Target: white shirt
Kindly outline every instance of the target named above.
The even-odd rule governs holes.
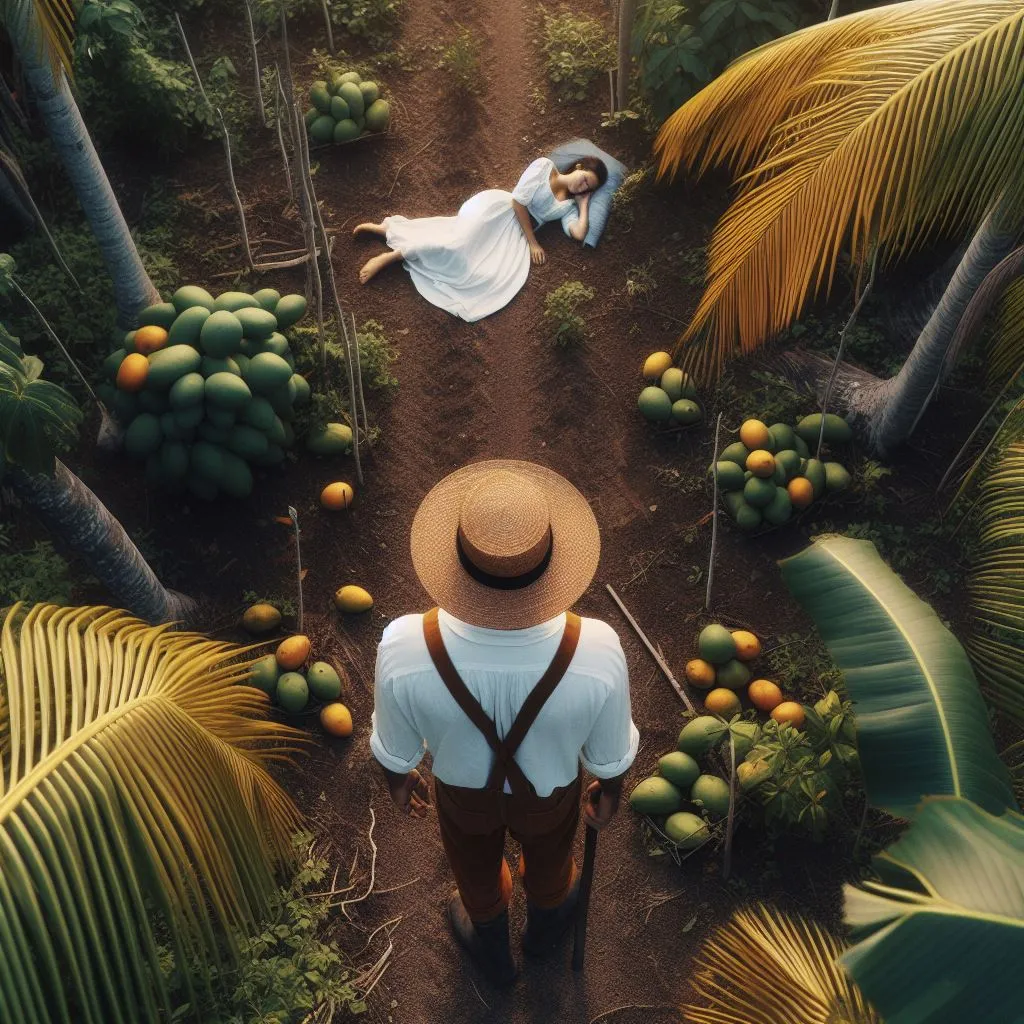
[[[612,778],[628,770],[636,755],[640,736],[631,719],[628,670],[616,631],[600,620],[584,618],[577,650],[567,672],[544,705],[514,757],[540,797],[575,781],[579,764],[598,778]],[[420,615],[405,615],[388,625],[378,646],[371,751],[384,768],[405,774],[418,764],[428,748],[433,754],[433,774],[449,785],[484,788],[494,758],[488,743],[451,696],[429,657]],[[499,737],[505,737],[524,701],[553,660],[564,629],[565,615],[524,630],[493,630],[469,625],[441,610],[438,620],[445,647],[462,680],[495,725]]]

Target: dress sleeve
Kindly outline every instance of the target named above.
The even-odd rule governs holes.
[[[627,664],[620,645],[616,642],[616,650],[610,665],[616,676],[614,687],[609,691],[604,704],[581,751],[581,761],[585,769],[598,778],[613,778],[624,773],[632,764],[638,752],[639,733],[631,717],[631,707]]]
[[[550,175],[550,161],[543,157],[535,160],[526,168],[514,189],[512,193],[513,198],[523,206],[529,206],[537,190],[545,181],[545,177]]]
[[[574,202],[571,207],[561,218],[561,222],[564,231],[567,236],[572,237],[570,230],[571,226],[580,220],[578,203]]]
[[[403,710],[395,696],[393,681],[383,664],[382,651],[384,647],[383,642],[378,650],[375,674],[374,705],[370,743],[371,751],[378,762],[385,768],[398,774],[405,774],[418,765],[424,755],[426,747],[423,738]]]

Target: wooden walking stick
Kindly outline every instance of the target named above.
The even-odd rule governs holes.
[[[588,825],[586,831],[584,855],[575,923],[572,965],[574,971],[579,971],[583,968],[585,951],[587,922],[598,835],[597,830]]]

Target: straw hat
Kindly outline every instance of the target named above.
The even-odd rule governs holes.
[[[411,553],[416,574],[433,600],[450,614],[472,625],[498,629],[520,629],[542,623],[568,610],[590,585],[599,563],[600,540],[597,522],[584,496],[563,477],[544,467],[524,461],[498,460],[470,464],[445,477],[426,495],[416,514],[411,531]]]

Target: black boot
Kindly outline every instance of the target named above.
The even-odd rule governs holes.
[[[527,923],[522,934],[522,947],[525,954],[536,959],[543,959],[552,953],[574,923],[579,894],[579,877],[578,874],[565,899],[554,908],[538,908],[527,900]]]
[[[507,909],[494,919],[480,923],[474,923],[470,918],[457,891],[449,900],[447,911],[450,923],[456,938],[483,972],[492,985],[499,987],[507,987],[515,981],[517,969],[511,953],[509,938],[509,920]]]

